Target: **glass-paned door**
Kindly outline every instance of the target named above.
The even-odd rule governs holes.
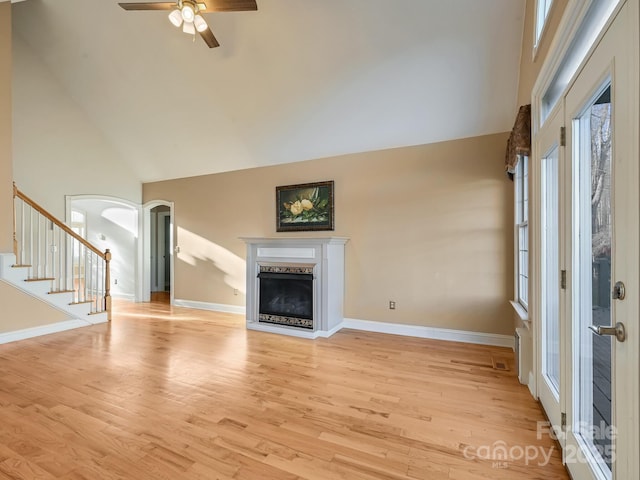
[[[607,478],[611,476],[613,455],[612,402],[612,343],[615,337],[594,335],[589,329],[590,325],[605,326],[614,325],[611,308],[612,202],[611,178],[612,174],[611,160],[612,153],[611,84],[608,79],[572,122],[573,140],[573,172],[574,200],[573,225],[574,281],[573,297],[574,361],[578,368],[574,370],[574,401],[572,431],[579,441],[587,456],[597,467],[602,477]]]
[[[567,145],[565,151],[565,227],[566,266],[568,273],[565,310],[561,310],[565,325],[563,364],[567,366],[560,384],[562,403],[567,419],[563,453],[565,462],[573,478],[584,480],[625,480],[640,477],[638,446],[639,436],[637,420],[639,380],[638,337],[640,254],[638,240],[640,228],[639,199],[637,73],[633,66],[635,61],[628,44],[638,26],[638,2],[627,2],[623,6],[577,76],[564,99]],[[618,282],[626,283],[625,296],[613,286]]]
[[[560,186],[562,179],[561,161],[564,147],[560,146],[560,134],[564,119],[564,111],[561,103],[549,116],[537,138],[537,151],[541,153],[538,163],[539,173],[536,177],[541,179],[537,191],[540,201],[540,213],[538,233],[539,254],[539,283],[540,325],[538,333],[540,340],[538,387],[540,400],[562,445],[563,441],[559,427],[561,423],[561,374],[562,337],[560,317],[561,309],[561,292],[560,288],[561,274],[561,203]]]

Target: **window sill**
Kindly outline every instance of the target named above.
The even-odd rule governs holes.
[[[509,303],[511,304],[514,310],[518,316],[524,323],[527,328],[529,328],[529,320],[528,311],[524,309],[520,303],[515,301],[510,301]]]

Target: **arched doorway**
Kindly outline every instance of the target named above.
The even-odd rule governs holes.
[[[66,222],[73,230],[102,251],[109,249],[112,255],[111,268],[111,297],[133,301],[140,301],[139,277],[141,272],[140,257],[140,205],[122,198],[98,195],[76,195],[66,197]]]

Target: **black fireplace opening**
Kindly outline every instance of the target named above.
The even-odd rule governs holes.
[[[259,280],[259,322],[292,326],[302,328],[313,329],[313,273],[290,273],[284,268],[278,267],[271,270],[286,270],[284,271],[261,271],[258,276]],[[291,269],[303,271],[305,269]]]

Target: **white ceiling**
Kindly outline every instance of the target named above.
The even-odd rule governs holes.
[[[515,113],[525,0],[258,0],[258,12],[214,13],[204,14],[222,47],[209,50],[198,36],[195,42],[169,23],[166,12],[126,12],[117,5],[117,0],[31,0],[13,5],[13,32],[31,49],[124,159],[133,166],[143,182],[189,176],[366,151],[421,144],[506,131],[511,128]]]

